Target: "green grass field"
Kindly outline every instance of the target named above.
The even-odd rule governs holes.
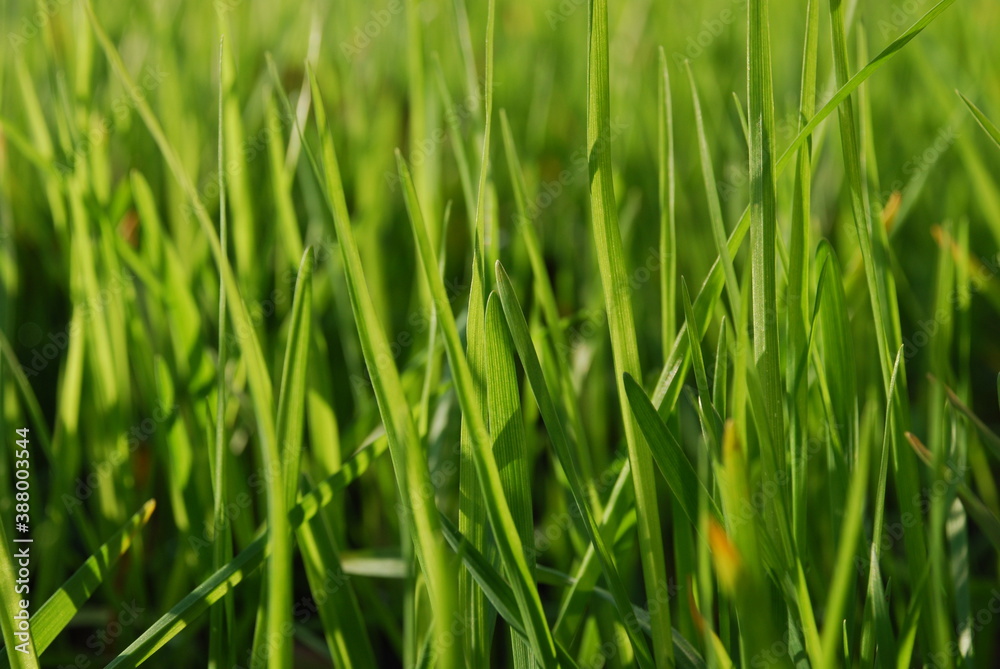
[[[616,0],[382,0],[349,2],[0,0],[0,617],[9,667],[386,667],[969,668],[1000,667],[1000,130],[1000,6],[993,0]]]

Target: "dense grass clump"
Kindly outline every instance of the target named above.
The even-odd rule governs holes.
[[[843,0],[577,1],[200,2],[74,2],[3,3],[0,84],[0,435],[13,456],[0,459],[0,611],[6,662],[13,667],[537,667],[990,667],[1000,664],[1000,401],[1000,250],[1000,8],[991,0],[910,1],[887,5]],[[26,578],[19,551],[32,549]]]

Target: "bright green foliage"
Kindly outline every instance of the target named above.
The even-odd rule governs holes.
[[[1000,413],[996,324],[1000,306],[1000,6],[993,0],[876,3],[847,0],[565,1],[558,0],[137,3],[0,2],[0,437],[10,456],[18,428],[30,428],[31,592],[20,592],[24,464],[0,457],[0,607],[5,667],[105,666],[287,668],[652,667],[991,667],[1000,653],[996,579],[1000,542]],[[16,650],[21,596],[29,600],[31,643]]]

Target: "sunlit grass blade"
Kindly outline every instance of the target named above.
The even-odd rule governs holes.
[[[573,497],[600,562],[620,616],[625,620],[631,608],[627,594],[619,576],[614,557],[607,545],[602,527],[598,526],[589,507],[577,464],[573,458],[570,444],[544,378],[524,316],[508,276],[499,262],[496,267],[497,286],[499,295],[514,344],[553,445],[556,455],[566,474]],[[639,665],[645,667],[653,666],[653,660],[645,641],[630,627],[626,625]],[[659,597],[668,590],[656,591]]]
[[[31,617],[30,622],[35,651],[41,655],[69,624],[84,604],[104,581],[118,561],[132,545],[133,538],[145,527],[155,509],[155,500],[150,500],[109,540],[84,562],[68,580],[39,607]]]
[[[256,411],[262,460],[271,469],[278,467],[279,458],[272,409],[272,388],[268,370],[245,303],[242,298],[231,266],[215,234],[214,227],[195,187],[170,143],[167,139],[141,88],[134,83],[119,53],[101,26],[89,1],[84,4],[92,27],[114,70],[130,94],[136,109],[160,150],[172,173],[184,192],[211,250],[227,294],[229,314],[235,331],[248,333],[240,340]],[[282,627],[291,617],[291,596],[289,576],[292,572],[292,540],[280,478],[274,477],[268,482],[267,509],[271,547],[271,555],[268,562],[268,638],[271,642],[272,651],[269,656],[269,665],[277,669],[291,666],[291,640],[282,633]]]
[[[448,574],[446,556],[433,497],[426,498],[423,491],[433,491],[428,466],[421,449],[415,447],[420,442],[398,371],[368,289],[360,255],[352,230],[335,147],[328,132],[323,101],[317,82],[310,70],[309,74],[314,104],[314,112],[321,142],[322,172],[303,136],[303,145],[318,179],[325,183],[324,196],[330,209],[339,244],[341,259],[363,354],[387,435],[402,512],[428,583],[429,596],[435,616],[440,622],[449,618],[454,602],[454,587]],[[456,666],[458,653],[454,643],[447,641],[449,633],[444,625],[435,625],[436,641],[444,651],[438,661],[445,667]]]
[[[463,416],[468,421],[471,435],[473,460],[489,520],[503,564],[512,582],[534,651],[543,663],[554,662],[555,648],[550,629],[546,622],[540,599],[525,558],[523,546],[502,488],[498,467],[491,447],[492,441],[483,418],[468,362],[463,352],[454,318],[442,279],[437,272],[438,262],[422,219],[422,215],[410,175],[401,155],[397,152],[397,160],[407,208],[424,275],[439,314],[439,324],[443,333],[445,346]]]
[[[1000,148],[1000,130],[970,99],[960,92],[957,92],[974,117],[979,125],[983,129],[996,145]]]
[[[190,625],[199,615],[251,575],[263,564],[271,549],[265,531],[221,569],[215,572],[181,600],[144,632],[108,665],[108,669],[139,666]],[[288,519],[290,526],[297,527],[310,520],[344,488],[364,473],[385,450],[385,440],[376,440],[373,444],[363,447],[336,472],[300,498],[299,503],[291,509]]]
[[[623,375],[641,376],[631,298],[631,287],[628,279],[613,182],[611,155],[611,130],[608,9],[607,0],[592,0],[590,7],[587,87],[588,91],[587,138],[590,185],[591,220],[610,334],[618,399],[632,468],[638,524],[639,550],[647,598],[652,601],[666,586],[666,569],[655,476],[651,466],[651,456],[642,444],[643,438],[627,405]],[[662,606],[651,612],[653,633],[653,654],[658,664],[669,665],[673,662],[672,641],[667,631],[672,627],[669,606]]]
[[[486,351],[487,405],[491,435],[494,440],[494,451],[500,471],[501,482],[523,545],[528,552],[526,556],[529,569],[534,573],[535,561],[533,548],[534,534],[531,488],[525,432],[521,411],[520,398],[514,361],[514,350],[498,298],[491,293],[486,305]],[[526,642],[511,636],[514,667],[524,669],[533,665],[530,648]]]

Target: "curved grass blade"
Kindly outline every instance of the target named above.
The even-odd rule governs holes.
[[[696,529],[699,525],[699,494],[704,494],[709,502],[710,509],[716,518],[723,518],[722,514],[714,498],[706,488],[692,465],[684,454],[680,445],[659,416],[645,392],[631,376],[626,374],[625,387],[631,409],[646,438],[646,444],[682,511]]]
[[[572,456],[570,444],[544,378],[526,323],[509,278],[499,261],[496,267],[497,287],[510,332],[530,386],[549,434],[557,457],[566,475],[573,498],[601,564],[606,579],[615,599],[615,605],[628,633],[639,664],[644,667],[654,666],[646,641],[628,624],[631,605],[615,564],[614,556],[607,545],[601,528],[597,524],[588,503],[578,466]]]
[[[155,509],[155,500],[149,500],[118,532],[83,563],[77,570],[31,617],[30,622],[35,651],[40,655],[50,646],[109,574],[122,555],[131,547],[133,538],[146,525]],[[10,666],[1,662],[0,666]]]
[[[504,495],[497,465],[491,446],[492,441],[483,418],[468,362],[462,350],[457,328],[441,276],[437,272],[438,263],[425,227],[413,183],[404,160],[397,149],[396,155],[407,208],[424,275],[439,314],[439,324],[443,333],[446,350],[463,416],[468,422],[473,445],[472,454],[488,517],[504,567],[515,586],[519,607],[525,620],[534,651],[544,664],[555,662],[554,640],[546,623],[541,601],[524,556],[524,550],[507,501]]]
[[[257,538],[224,567],[213,574],[182,599],[160,618],[108,665],[108,669],[138,667],[195,620],[200,614],[256,571],[262,564],[271,550],[265,528]],[[386,449],[386,440],[378,439],[364,447],[344,463],[340,470],[330,476],[301,498],[296,506],[288,514],[288,524],[296,528],[313,518],[337,493],[363,474]]]
[[[956,91],[981,127],[1000,149],[1000,129],[968,98],[960,92]]]
[[[338,239],[352,309],[357,327],[363,355],[386,431],[403,515],[416,549],[417,556],[426,576],[433,613],[438,621],[448,620],[453,611],[454,596],[433,498],[427,499],[422,491],[434,491],[428,466],[421,449],[415,447],[420,441],[400,377],[366,283],[360,255],[351,225],[336,150],[328,131],[322,96],[311,67],[308,72],[322,151],[322,171],[305,139],[301,125],[298,130],[315,175],[325,186],[323,193],[331,212]],[[438,659],[444,667],[456,666],[459,651],[445,625],[435,625],[435,639],[441,648],[451,649]]]

